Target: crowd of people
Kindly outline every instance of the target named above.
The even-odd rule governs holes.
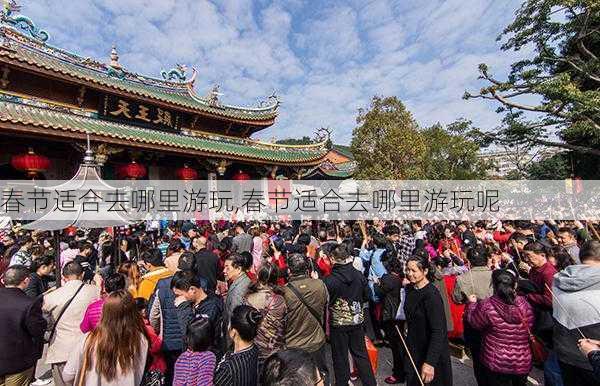
[[[384,382],[412,386],[453,384],[450,344],[463,344],[472,360],[474,375],[478,386],[525,385],[534,365],[542,369],[546,386],[583,386],[600,384],[600,243],[594,226],[580,222],[530,221],[484,222],[419,221],[401,222],[374,220],[370,221],[206,222],[146,222],[120,229],[68,229],[58,238],[42,231],[28,232],[17,227],[0,233],[0,386],[41,385],[155,385],[344,385],[359,378],[362,385],[377,385],[377,347],[390,347],[393,365]],[[41,359],[51,368],[51,376],[34,375]]]

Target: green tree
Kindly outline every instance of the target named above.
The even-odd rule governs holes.
[[[460,120],[451,124],[446,128],[442,127],[439,123],[422,131],[424,137],[427,145],[427,153],[425,165],[426,179],[457,179],[461,180],[472,179],[482,179],[487,175],[487,171],[491,168],[491,164],[483,160],[479,157],[480,146],[475,142],[463,136],[464,132],[471,126],[469,121]]]
[[[503,41],[502,50],[516,50],[533,47],[532,57],[513,63],[508,76],[505,80],[494,77],[485,63],[479,66],[480,78],[488,83],[477,93],[465,93],[465,99],[480,98],[499,102],[498,112],[505,114],[502,127],[492,132],[477,131],[471,134],[478,135],[482,143],[529,143],[533,145],[563,148],[572,151],[577,158],[582,160],[580,167],[592,167],[575,173],[591,176],[598,175],[600,159],[600,3],[596,0],[527,0],[517,12],[515,19],[497,39]]]
[[[424,167],[427,147],[423,135],[419,132],[417,124],[410,113],[399,99],[395,97],[384,97],[374,96],[372,100],[369,110],[359,109],[358,116],[356,121],[358,125],[353,131],[351,150],[357,163],[357,168],[354,175],[355,179],[418,179],[424,177]]]
[[[552,156],[533,163],[528,167],[527,176],[529,179],[542,180],[552,180],[569,178],[571,174],[569,158],[569,154],[565,152],[559,153]]]

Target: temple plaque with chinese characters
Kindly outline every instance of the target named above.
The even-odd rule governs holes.
[[[106,118],[140,126],[172,132],[180,132],[180,122],[181,118],[179,114],[171,110],[151,105],[112,95],[105,95],[100,111],[100,115],[104,118]]]

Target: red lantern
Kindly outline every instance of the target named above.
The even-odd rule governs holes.
[[[31,178],[35,177],[37,173],[42,173],[49,169],[51,162],[47,157],[41,155],[35,154],[32,148],[29,148],[27,153],[25,154],[16,155],[11,158],[11,165],[16,169],[20,171],[25,171]]]
[[[130,163],[122,166],[118,168],[117,173],[120,177],[123,177],[127,179],[140,179],[146,176],[147,172],[146,168],[143,164],[138,164],[135,160]]]
[[[179,168],[176,172],[177,177],[181,180],[196,180],[198,177],[198,172],[194,169],[189,167],[188,165],[184,164],[183,168]]]
[[[246,181],[251,179],[250,175],[249,175],[241,170],[237,170],[239,171],[232,177],[232,180],[239,181]]]

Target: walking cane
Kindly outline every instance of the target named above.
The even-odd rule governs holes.
[[[404,347],[409,358],[413,368],[421,385],[422,386],[424,386],[424,383],[421,377],[419,372],[406,343],[400,330],[398,326],[396,325],[395,327],[399,335],[401,341]]]
[[[514,239],[511,239],[511,243],[516,253],[519,260],[521,260],[521,256],[519,252],[515,242]],[[519,276],[519,269],[514,262],[514,260],[512,260],[511,263],[515,269],[516,271],[517,279]]]

